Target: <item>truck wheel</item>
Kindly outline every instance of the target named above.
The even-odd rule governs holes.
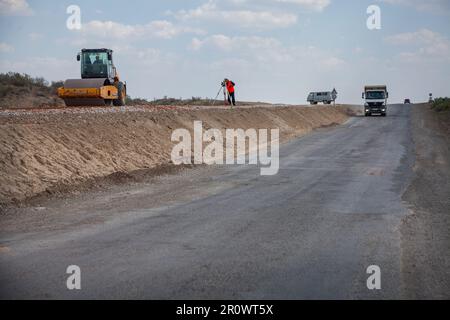
[[[367,117],[370,117],[371,115],[371,113],[365,113],[366,118]]]
[[[117,86],[118,92],[118,99],[114,100],[113,101],[114,106],[125,106],[126,102],[126,88],[122,82],[119,82]]]

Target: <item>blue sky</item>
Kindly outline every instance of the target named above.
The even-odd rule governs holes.
[[[107,47],[115,50],[115,62],[121,76],[127,82],[130,96],[152,99],[156,97],[214,97],[222,79],[227,76],[237,83],[237,99],[283,103],[305,103],[308,92],[330,90],[335,86],[339,94],[338,101],[345,103],[360,103],[362,87],[366,84],[388,84],[393,103],[407,97],[417,101],[425,101],[430,91],[436,96],[450,96],[450,0],[261,0],[137,1],[94,1],[0,0],[0,72],[15,71],[56,80],[79,77],[79,66],[75,58],[77,52],[83,47]],[[82,30],[70,30],[66,27],[67,7],[72,4],[80,6]],[[381,8],[381,30],[369,30],[366,25],[367,7],[375,4]]]

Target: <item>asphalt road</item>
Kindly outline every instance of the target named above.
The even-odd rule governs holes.
[[[402,105],[390,106],[388,117],[356,117],[339,127],[320,130],[282,146],[280,153],[280,170],[278,175],[263,177],[256,166],[203,167],[156,179],[153,183],[116,188],[112,190],[56,201],[39,208],[25,208],[18,217],[24,220],[16,227],[4,227],[0,237],[0,298],[118,298],[163,299],[312,299],[401,298],[405,296],[401,260],[400,230],[401,219],[409,213],[400,199],[412,176],[413,155],[410,128],[410,108]],[[81,269],[81,291],[69,291],[66,287],[66,267],[77,264]],[[381,269],[382,290],[368,290],[366,268],[377,264]]]

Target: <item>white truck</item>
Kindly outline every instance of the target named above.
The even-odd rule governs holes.
[[[386,85],[372,85],[370,86],[365,86],[364,91],[361,98],[365,100],[364,108],[365,116],[370,116],[373,114],[379,114],[382,116],[387,116],[387,100],[389,96]]]

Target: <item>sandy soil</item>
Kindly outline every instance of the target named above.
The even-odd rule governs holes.
[[[307,133],[316,128],[343,123],[353,111],[348,107],[272,107],[249,107],[232,110],[221,108],[177,108],[131,107],[110,109],[94,108],[31,110],[4,110],[0,112],[0,206],[12,203],[17,203],[38,195],[64,192],[76,185],[82,185],[99,178],[109,177],[111,181],[126,179],[130,173],[145,169],[166,170],[170,165],[170,155],[173,145],[170,139],[173,129],[184,128],[191,129],[195,120],[202,120],[205,128],[279,128],[282,142]]]
[[[412,114],[412,133],[415,147],[416,161],[414,169],[415,177],[402,199],[409,205],[410,215],[405,219],[401,230],[402,234],[402,262],[406,277],[405,282],[408,286],[406,292],[415,293],[408,298],[419,299],[450,299],[450,293],[450,112],[437,113],[433,111],[426,105],[415,105]]]

